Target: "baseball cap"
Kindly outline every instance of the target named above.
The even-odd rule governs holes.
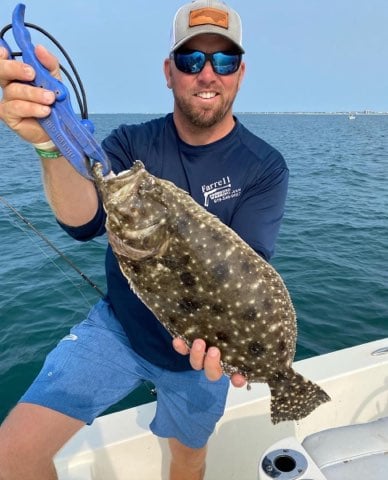
[[[195,0],[182,6],[176,13],[173,22],[171,40],[171,52],[175,51],[187,41],[192,38],[200,34],[217,34],[227,38],[234,43],[240,52],[245,53],[242,44],[242,28],[241,19],[238,13],[223,2],[219,0]]]

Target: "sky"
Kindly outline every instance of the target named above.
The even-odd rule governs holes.
[[[239,12],[243,23],[243,44],[245,49],[246,75],[234,107],[235,112],[354,111],[388,111],[388,0],[230,0],[226,2]],[[180,0],[67,0],[63,2],[48,0],[25,0],[26,10],[25,21],[41,26],[61,42],[75,63],[86,89],[90,113],[165,113],[172,110],[172,93],[167,88],[162,68],[163,62],[169,51],[171,23],[176,10],[185,2]],[[16,1],[0,0],[0,27],[10,23]],[[33,33],[33,43],[42,43],[56,52],[45,39]],[[8,32],[5,38],[13,46],[12,35]]]

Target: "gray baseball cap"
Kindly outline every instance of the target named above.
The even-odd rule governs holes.
[[[238,13],[223,2],[219,0],[195,0],[182,6],[176,13],[173,22],[171,38],[171,52],[176,50],[191,38],[201,34],[218,34],[228,39],[233,42],[241,53],[245,53],[242,44],[242,28],[241,19]]]

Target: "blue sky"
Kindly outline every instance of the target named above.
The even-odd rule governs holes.
[[[388,111],[388,0],[229,0],[229,4],[238,10],[242,18],[247,75],[235,105],[236,112],[282,111],[344,111],[363,110]],[[90,113],[164,113],[172,109],[172,94],[166,87],[162,69],[163,60],[168,54],[171,23],[176,9],[185,2],[176,0],[88,0],[67,0],[63,2],[44,0],[26,0],[26,22],[35,23],[46,29],[62,43],[74,60],[86,88]],[[17,1],[2,0],[0,8],[0,26],[10,23],[12,11]],[[46,41],[34,36],[34,41],[48,45]]]

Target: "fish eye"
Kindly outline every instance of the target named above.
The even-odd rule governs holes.
[[[138,190],[139,195],[144,195],[145,193],[150,191],[153,190],[155,182],[153,178],[151,177],[146,177],[140,182]]]

